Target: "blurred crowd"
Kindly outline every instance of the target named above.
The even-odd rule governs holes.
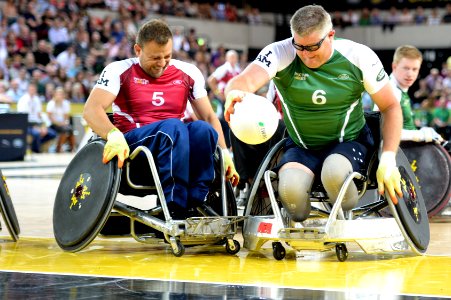
[[[262,20],[259,9],[251,6],[237,7],[228,3],[193,3],[188,0],[130,0],[126,1],[114,0],[36,0],[32,1],[18,0],[1,1],[0,30],[0,103],[17,103],[23,96],[30,97],[28,88],[30,84],[36,85],[38,96],[44,107],[53,99],[57,89],[62,90],[65,99],[72,103],[84,103],[100,72],[109,62],[134,56],[132,47],[139,25],[150,14],[170,15],[230,22],[243,22],[251,24],[260,24]],[[191,62],[197,65],[207,79],[217,68],[225,63],[227,49],[221,45],[212,50],[207,40],[197,35],[195,28],[173,27],[174,39],[174,58]],[[433,74],[421,80],[421,86],[425,86],[424,94],[416,100],[422,107],[450,106],[450,73],[446,67],[435,75],[436,79],[432,81]],[[434,24],[451,22],[451,3],[436,16],[433,8],[428,16],[420,7],[416,11],[391,9],[383,14],[392,16],[392,24]],[[337,12],[332,13],[335,26],[382,25],[387,23],[386,17],[377,19],[378,9],[363,9],[359,11]],[[238,54],[240,66],[243,70],[248,62],[247,53],[243,52]],[[219,107],[221,99],[212,90],[210,95],[214,105]],[[87,12],[100,8],[103,14],[92,14]],[[421,102],[428,99],[428,104]]]
[[[441,70],[437,68],[431,68],[428,75],[419,79],[419,86],[413,95],[413,106],[415,114],[415,125],[418,127],[430,126],[435,128],[437,132],[443,136],[446,140],[451,141],[451,64],[451,56],[447,61],[443,63]]]
[[[451,3],[447,3],[445,7],[435,7],[431,9],[426,9],[419,5],[414,10],[406,7],[400,8],[393,6],[388,10],[381,10],[375,7],[373,8],[369,8],[365,7],[359,10],[351,9],[344,11],[335,11],[331,14],[334,26],[343,29],[348,27],[363,26],[381,26],[385,30],[389,30],[393,31],[396,26],[413,25],[435,25],[451,23]]]

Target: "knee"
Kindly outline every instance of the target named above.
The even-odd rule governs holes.
[[[308,218],[311,209],[309,193],[313,182],[313,175],[307,173],[302,170],[294,168],[289,168],[279,172],[279,183],[278,188],[279,196],[285,209],[293,221],[300,222]]]
[[[344,182],[346,178],[353,170],[351,163],[346,157],[340,154],[331,154],[324,161],[321,173],[321,180],[324,186],[341,186]]]
[[[342,155],[338,154],[333,154],[326,158],[324,162],[321,174],[322,183],[324,187],[328,194],[330,201],[335,202],[341,190],[346,179],[353,171],[352,164],[347,158]],[[346,191],[343,197],[343,201],[341,205],[344,210],[349,210],[354,208],[358,201],[358,193],[357,188],[353,182],[351,182]]]
[[[188,131],[185,124],[182,121],[177,119],[172,118],[170,119],[164,120],[161,124],[159,128],[159,132],[160,131],[174,139],[174,142],[178,141],[184,143],[187,141],[185,140],[188,136]]]
[[[192,122],[191,123],[187,125],[189,130],[190,140],[195,142],[197,143],[204,142],[205,144],[205,139],[207,139],[211,141],[215,144],[216,144],[218,138],[218,134],[214,128],[212,127],[210,123],[200,120]]]

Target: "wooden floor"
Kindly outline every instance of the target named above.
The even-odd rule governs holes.
[[[19,242],[12,242],[4,225],[0,235],[0,298],[34,298],[57,299],[65,298],[82,299],[110,296],[134,298],[169,299],[193,299],[207,296],[212,299],[396,299],[401,297],[415,299],[451,297],[451,217],[431,219],[431,241],[425,256],[405,255],[367,255],[356,246],[349,245],[350,254],[347,262],[338,262],[334,252],[297,252],[289,250],[285,259],[280,261],[274,260],[269,244],[261,252],[253,252],[243,249],[236,255],[227,254],[222,246],[200,246],[187,248],[184,256],[178,258],[173,256],[167,244],[162,243],[154,245],[142,244],[130,239],[107,239],[98,237],[83,251],[75,253],[63,252],[54,241],[52,223],[53,203],[61,175],[73,155],[67,154],[49,154],[29,157],[23,162],[0,162],[0,168],[5,176],[21,229]],[[173,298],[183,293],[188,298]],[[242,245],[241,234],[236,236]]]

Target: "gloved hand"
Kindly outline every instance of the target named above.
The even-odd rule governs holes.
[[[237,186],[239,182],[240,177],[235,168],[234,164],[230,155],[228,149],[222,149],[222,154],[224,165],[224,169],[226,173],[226,179],[230,181],[233,186]]]
[[[401,183],[401,176],[398,169],[396,165],[396,153],[391,151],[384,151],[381,155],[378,168],[376,174],[378,185],[378,191],[380,195],[383,195],[386,187],[391,199],[395,205],[398,203],[395,193],[396,192],[400,198],[402,196]]]
[[[433,142],[440,144],[442,141],[443,143],[443,138],[431,127],[421,127],[419,131],[423,133],[425,143],[426,142],[430,142],[435,141]]]
[[[109,162],[114,156],[118,156],[118,167],[121,169],[126,158],[128,158],[130,150],[124,136],[120,130],[114,127],[107,135],[107,142],[104,147],[103,158],[103,163]]]
[[[433,141],[438,144],[442,143],[443,139],[433,128],[429,127],[422,127],[421,129],[417,130],[402,130],[401,140],[404,141],[424,142],[428,143]]]
[[[224,117],[227,122],[230,122],[230,114],[234,114],[234,106],[236,102],[241,102],[243,97],[245,96],[246,92],[238,90],[231,90],[227,95],[225,105]]]

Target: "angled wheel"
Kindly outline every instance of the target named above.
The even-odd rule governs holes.
[[[393,215],[400,225],[402,231],[404,230],[411,242],[411,246],[420,253],[424,253],[427,249],[430,239],[429,221],[424,199],[414,173],[411,168],[408,160],[401,149],[399,149],[396,158],[396,160],[401,177],[401,186],[403,197],[398,199],[398,203],[396,206],[389,200],[389,205]]]
[[[105,141],[99,139],[89,143],[77,153],[66,169],[59,185],[55,200],[53,214],[53,229],[55,238],[58,244],[62,249],[73,252],[81,250],[89,244],[98,234],[106,222],[111,212],[118,192],[120,179],[121,171],[117,166],[117,160],[113,160],[107,164],[102,164],[102,155]]]
[[[230,182],[226,180],[225,183],[225,198],[227,210],[227,214],[224,214],[222,192],[222,180],[221,167],[221,158],[219,154],[217,154],[221,151],[216,151],[214,161],[215,177],[212,184],[210,188],[209,194],[207,195],[206,204],[210,207],[220,216],[237,216],[238,212],[237,207],[235,194],[232,186]]]
[[[12,239],[15,241],[19,240],[20,228],[19,223],[14,209],[6,182],[6,178],[5,178],[0,169],[0,209],[3,219]]]
[[[402,142],[401,148],[408,160],[416,177],[423,196],[429,217],[433,216],[440,212],[448,203],[451,195],[451,160],[447,150],[443,147],[434,143],[426,143]]]
[[[282,154],[283,147],[286,141],[287,140],[283,139],[276,144],[266,155],[259,167],[255,177],[253,183],[250,188],[248,203],[244,211],[244,215],[249,216],[263,216],[270,215],[273,213],[267,190],[263,178],[265,171],[269,170],[275,167]]]

